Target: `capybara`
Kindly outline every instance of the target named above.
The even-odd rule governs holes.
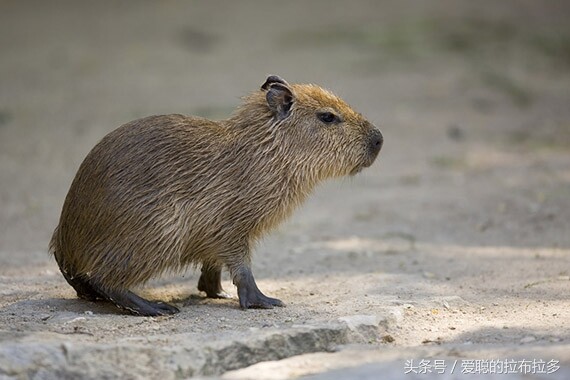
[[[384,143],[381,132],[342,100],[330,92],[312,84],[289,84],[278,76],[269,76],[261,88],[245,98],[242,104],[229,119],[220,121],[176,114],[148,117],[130,122],[109,133],[92,149],[79,168],[64,203],[59,223],[52,237],[50,248],[65,278],[81,299],[106,300],[133,314],[149,316],[177,313],[179,309],[166,303],[149,301],[131,292],[132,288],[164,273],[180,271],[191,265],[202,266],[198,288],[212,298],[228,297],[221,285],[221,268],[227,268],[237,289],[240,307],[245,308],[267,308],[284,305],[280,300],[265,296],[257,287],[251,268],[251,250],[259,239],[289,216],[322,180],[356,174],[373,163]]]

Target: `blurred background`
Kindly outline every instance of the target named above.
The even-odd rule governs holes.
[[[392,231],[419,240],[455,243],[568,247],[570,183],[570,4],[566,1],[330,1],[250,1],[0,1],[0,263],[17,265],[48,261],[47,246],[72,178],[85,155],[105,134],[128,121],[152,114],[175,113],[193,114],[215,119],[227,117],[247,93],[257,90],[268,74],[278,74],[290,82],[312,82],[333,90],[382,129],[386,140],[379,162],[347,187],[329,187],[295,219],[305,232],[314,225],[313,234],[322,234],[317,221],[329,212],[327,232],[384,234]],[[319,200],[352,197],[353,224],[334,225],[335,205],[311,219]]]
[[[285,345],[311,351],[333,347],[324,343],[333,334],[318,327],[314,345],[305,343],[306,334],[290,340],[267,340],[267,351],[258,339],[265,332],[359,314],[382,322],[378,337],[367,341],[366,349],[377,350],[376,360],[396,360],[393,373],[403,373],[404,359],[433,348],[429,357],[474,357],[467,350],[496,347],[526,349],[523,358],[558,359],[569,368],[570,191],[570,2],[566,0],[404,0],[174,1],[0,0],[0,352],[0,373],[43,376],[39,369],[59,368],[56,377],[66,373],[118,376],[114,370],[128,378],[157,370],[155,378],[169,378],[176,363],[176,375],[220,373],[260,361],[300,354],[298,350],[280,352]],[[291,83],[311,82],[334,91],[381,129],[386,140],[377,162],[353,178],[332,181],[322,186],[292,218],[257,247],[252,265],[261,290],[288,303],[287,309],[239,311],[236,300],[206,300],[196,290],[198,271],[150,282],[142,296],[176,303],[183,311],[173,319],[133,318],[118,313],[111,305],[78,300],[46,251],[74,174],[89,151],[105,134],[133,119],[155,114],[182,113],[217,119],[227,118],[246,94],[258,90],[269,74],[278,74]],[[367,356],[360,352],[343,359],[341,350],[325,367],[346,366]],[[127,342],[143,342],[138,356],[124,350]],[[239,338],[232,352],[215,344]],[[224,288],[235,295],[235,288],[224,271]],[[401,351],[410,346],[420,351]]]

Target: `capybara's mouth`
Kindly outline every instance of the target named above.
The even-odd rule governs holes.
[[[363,162],[357,165],[351,170],[349,174],[353,176],[359,173],[364,169],[370,167],[375,161],[377,157],[379,152],[378,151],[374,153],[367,156],[363,161]]]
[[[365,166],[359,165],[358,165],[351,170],[349,174],[350,176],[354,176],[359,173],[361,172],[364,167]]]
[[[353,168],[350,172],[350,175],[353,176],[359,173],[364,169],[368,167],[373,163],[374,159],[370,160],[367,160],[362,163],[360,163]]]

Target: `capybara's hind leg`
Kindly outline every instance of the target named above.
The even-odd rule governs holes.
[[[119,308],[126,310],[135,315],[148,316],[158,316],[175,314],[179,312],[179,309],[164,302],[155,302],[144,299],[129,291],[120,291],[120,292],[109,293],[109,300]]]
[[[96,290],[90,283],[90,282],[81,276],[72,279],[67,281],[72,285],[76,291],[78,297],[89,301],[104,300],[105,296]]]
[[[66,280],[76,291],[78,297],[90,301],[94,301],[102,299],[106,297],[96,290],[91,284],[88,279],[81,275],[77,276],[71,275],[66,269],[61,269],[62,274]]]
[[[202,268],[202,272],[198,284],[198,290],[205,292],[208,298],[232,298],[229,294],[224,291],[221,284],[221,280],[222,266],[210,266],[204,265]]]
[[[134,315],[147,316],[158,316],[175,314],[181,311],[177,308],[164,302],[155,302],[147,300],[127,290],[112,290],[99,288],[99,290],[105,297],[109,301],[119,308],[127,311]]]
[[[78,297],[90,301],[95,301],[99,299],[104,299],[105,297],[94,288],[87,277],[83,275],[77,275],[73,267],[72,267],[66,263],[62,256],[54,252],[55,257],[61,272],[65,279],[76,291]]]

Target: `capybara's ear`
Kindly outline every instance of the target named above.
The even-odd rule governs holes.
[[[274,83],[270,85],[268,90],[266,94],[266,99],[269,107],[276,117],[280,120],[284,119],[289,116],[292,106],[294,102],[294,96],[290,88],[286,85],[279,83]]]
[[[279,83],[285,85],[285,86],[289,86],[289,85],[285,80],[280,77],[276,75],[269,75],[265,82],[261,87],[262,90],[267,90],[271,85],[275,83]]]

